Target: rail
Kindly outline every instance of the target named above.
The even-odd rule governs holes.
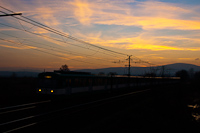
[[[4,133],[8,133],[16,131],[42,123],[49,121],[56,118],[61,117],[65,115],[69,115],[75,112],[78,112],[83,110],[86,109],[101,105],[101,104],[105,104],[113,100],[117,100],[135,94],[149,91],[152,89],[146,89],[144,90],[136,91],[120,95],[110,97],[93,101],[88,102],[71,106],[65,107],[59,108],[61,109],[56,109],[48,111],[44,111],[46,110],[41,108],[46,106],[43,104],[51,102],[51,100],[44,101],[38,102],[30,103],[19,105],[8,107],[0,108],[0,118],[3,118],[0,120],[4,120],[5,121],[0,123],[0,128],[3,130],[0,132]],[[36,109],[38,106],[38,110],[42,110],[38,112],[37,113]],[[6,121],[8,117],[9,117],[10,120]],[[15,117],[18,116],[23,116],[22,118],[20,117]],[[15,119],[14,120],[12,116],[14,116]],[[28,115],[24,115],[24,113],[26,114]],[[48,106],[45,107],[48,108]],[[42,104],[44,105],[39,105]],[[43,114],[42,112],[43,110]]]

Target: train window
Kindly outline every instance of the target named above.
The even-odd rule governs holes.
[[[79,79],[77,77],[74,81],[74,85],[77,86],[79,86]]]
[[[111,85],[111,78],[107,79],[107,84],[110,85]]]
[[[105,83],[105,79],[101,78],[96,78],[94,81],[94,85],[104,85]]]
[[[56,85],[57,84],[55,79],[40,79],[39,82],[39,86],[42,87],[47,87],[52,88],[50,87],[55,87]]]
[[[92,83],[92,79],[89,79],[88,84],[91,85]]]
[[[104,85],[105,83],[104,84],[104,79],[102,77],[99,82],[99,85]]]
[[[88,82],[87,78],[76,78],[74,81],[74,85],[78,87],[82,87],[88,85]]]
[[[66,79],[65,86],[69,86],[67,87],[71,86],[72,80],[73,79]]]
[[[95,86],[98,85],[98,78],[95,78],[94,83]]]
[[[83,88],[84,87],[88,85],[88,79],[86,78],[82,78],[79,80],[81,80],[80,84]]]

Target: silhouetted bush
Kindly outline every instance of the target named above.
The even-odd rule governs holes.
[[[195,80],[200,80],[200,71],[199,71],[195,73],[194,76]]]
[[[187,71],[185,70],[180,70],[182,71],[177,71],[176,74],[176,76],[181,78],[182,82],[183,81],[189,80],[189,75]]]
[[[148,77],[156,77],[156,73],[147,73],[143,76]]]

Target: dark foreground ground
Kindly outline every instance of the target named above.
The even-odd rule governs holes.
[[[169,86],[165,86],[156,88],[149,94],[144,94],[144,96],[138,96],[141,98],[136,98],[128,99],[124,102],[130,102],[130,104],[125,107],[120,109],[111,115],[87,127],[81,131],[92,132],[113,132],[111,131],[118,132],[135,132],[149,131],[162,132],[166,131],[171,132],[169,131],[188,132],[200,132],[200,124],[192,117],[192,113],[196,111],[196,112],[200,113],[200,109],[193,110],[192,108],[188,108],[188,104],[193,105],[198,104],[199,106],[199,101],[200,95],[199,91],[194,88],[194,86],[182,84],[182,85]]]
[[[100,106],[94,108],[90,108],[85,110],[81,112],[74,113],[73,115],[62,117],[58,119],[37,125],[36,126],[26,130],[29,132],[34,131],[34,132],[38,131],[67,132],[89,132],[93,133],[112,132],[133,132],[152,131],[161,132],[165,131],[192,132],[200,132],[200,125],[199,121],[195,119],[194,114],[200,114],[200,109],[188,107],[188,105],[200,105],[200,86],[196,83],[181,83],[174,85],[166,85],[154,87],[148,87],[153,90],[146,93],[139,94]],[[28,103],[36,100],[40,100],[35,93],[36,79],[32,78],[26,78],[22,79],[13,79],[8,82],[6,78],[1,84],[0,103],[1,107],[13,105],[18,104]]]
[[[117,102],[121,108],[116,108],[113,113],[98,121],[95,121],[87,126],[76,131],[79,132],[89,132],[93,133],[112,132],[141,132],[145,131],[163,132],[167,131],[169,132],[173,131],[184,132],[200,132],[200,123],[194,119],[191,114],[195,112],[200,113],[199,109],[188,108],[188,105],[193,105],[197,104],[200,105],[200,94],[197,86],[188,84],[178,84],[178,85],[155,87],[151,92],[135,95],[130,98],[125,99]],[[108,109],[110,108],[106,107],[102,110]]]

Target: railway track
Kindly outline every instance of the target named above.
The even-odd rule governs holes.
[[[26,123],[35,117],[38,112],[38,108],[39,108],[44,105],[46,106],[52,101],[50,100],[44,100],[46,101],[35,102],[24,104],[12,106],[0,108],[0,126],[1,132],[9,132],[14,131],[23,127],[24,128],[31,125],[33,124],[26,124]]]
[[[49,126],[55,125],[59,128],[59,124],[55,124],[55,121],[59,121],[63,120],[67,123],[74,119],[75,118],[79,117],[84,112],[89,113],[88,110],[101,107],[103,105],[109,106],[110,103],[115,103],[115,104],[120,100],[125,99],[134,95],[141,94],[145,93],[150,91],[150,89],[146,89],[144,90],[136,91],[110,97],[108,97],[101,99],[96,99],[92,101],[80,102],[76,102],[72,104],[71,103],[70,101],[61,101],[63,102],[49,100],[37,102],[30,103],[19,105],[1,108],[0,109],[0,126],[1,132],[5,133],[16,132],[25,132],[36,131],[44,129],[45,129],[46,132],[49,124]],[[72,130],[74,128],[70,128],[70,123],[67,127]],[[87,118],[82,118],[85,119]]]

